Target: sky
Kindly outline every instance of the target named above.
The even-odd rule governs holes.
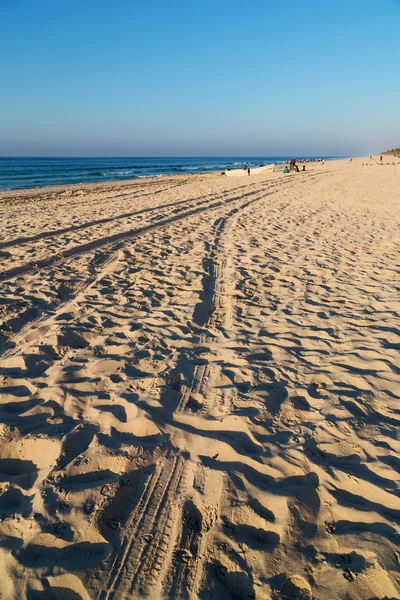
[[[147,0],[0,0],[0,156],[213,156],[360,155],[400,146],[400,121],[398,113],[400,94],[400,0],[311,0],[278,2],[274,0],[196,0]]]

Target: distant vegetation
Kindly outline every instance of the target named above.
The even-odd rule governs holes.
[[[400,158],[400,148],[396,148],[396,149],[389,150],[384,152],[384,154],[387,154],[395,156]]]

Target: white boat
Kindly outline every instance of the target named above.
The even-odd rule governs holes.
[[[265,173],[263,172],[273,171],[276,165],[274,164],[269,164],[254,168],[250,167],[251,175],[255,175]],[[227,170],[223,171],[221,175],[234,176],[248,176],[247,169],[242,168],[241,169]]]

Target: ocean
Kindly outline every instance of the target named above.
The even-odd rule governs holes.
[[[16,158],[0,157],[0,190],[20,189],[45,186],[143,178],[160,176],[164,175],[220,171],[227,168],[232,169],[242,168],[245,164],[253,168],[262,164],[281,163],[294,157],[223,157],[213,158],[209,157],[193,158],[65,158]]]

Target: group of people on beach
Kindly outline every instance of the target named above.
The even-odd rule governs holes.
[[[293,159],[289,161],[286,161],[286,165],[284,171],[284,173],[300,172],[297,159]],[[325,163],[325,159],[315,159],[314,162],[317,162],[324,166]],[[307,165],[303,164],[301,172],[303,172],[306,170],[306,166]],[[301,163],[305,163],[309,161],[308,160],[304,159],[299,162]]]
[[[289,163],[289,166],[287,163],[284,170],[285,175],[287,173],[296,172],[300,172],[300,170],[296,159],[292,159]],[[304,163],[302,166],[302,171],[303,173],[306,169],[306,165]]]

